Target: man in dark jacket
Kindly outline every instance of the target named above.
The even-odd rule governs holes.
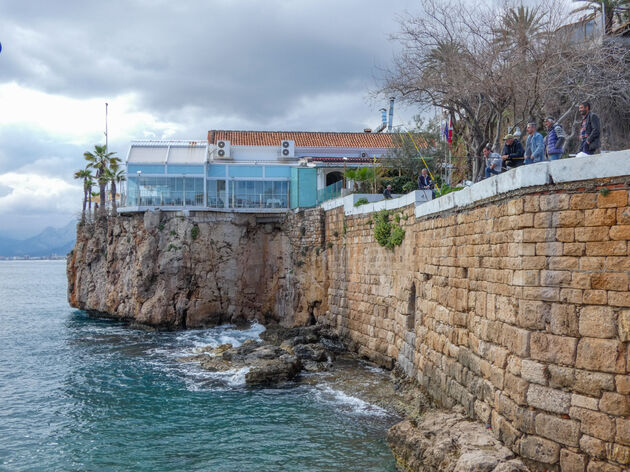
[[[590,155],[596,153],[600,146],[600,121],[597,115],[590,111],[590,102],[584,102],[579,105],[579,111],[583,118],[580,133],[580,139],[581,137],[579,152],[583,152]]]
[[[432,198],[435,198],[435,194],[433,190],[434,184],[431,178],[428,173],[428,169],[423,168],[419,177],[417,181],[418,189],[423,190],[432,190]]]
[[[564,145],[566,137],[564,130],[560,124],[556,123],[554,118],[549,116],[543,121],[548,132],[544,139],[545,151],[549,161],[560,159],[564,151]]]
[[[524,150],[522,145],[518,139],[512,134],[509,134],[504,137],[505,143],[503,148],[501,157],[507,166],[512,168],[517,167],[523,164],[524,160]]]

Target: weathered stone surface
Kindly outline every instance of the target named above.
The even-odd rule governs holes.
[[[580,435],[580,426],[579,422],[568,419],[560,418],[556,416],[541,413],[536,416],[536,434],[543,437],[550,439],[565,445],[577,447]]]
[[[562,449],[560,453],[560,468],[561,472],[584,472],[586,467],[587,462],[587,458],[582,454],[578,454],[566,449]]]
[[[530,459],[547,464],[553,464],[559,461],[560,446],[555,442],[535,436],[526,436],[521,442],[521,455]]]
[[[608,415],[587,409],[572,407],[570,410],[570,417],[579,420],[581,423],[581,432],[605,441],[612,441],[615,436],[615,423]]]
[[[616,340],[612,340],[591,338],[582,338],[578,345],[577,354],[576,367],[589,370],[617,373],[622,373],[626,371],[624,346]]]
[[[532,332],[530,338],[531,356],[533,359],[565,365],[573,365],[574,363],[577,342],[576,338],[560,336],[556,336],[544,333],[536,332]]]
[[[611,338],[616,335],[615,322],[613,310],[609,307],[593,306],[589,306],[582,308],[579,320],[579,334],[586,337],[607,338]]]
[[[568,413],[571,405],[571,394],[558,390],[534,384],[530,384],[527,394],[527,401],[529,405],[547,411],[558,413]]]
[[[390,428],[387,440],[394,453],[399,470],[407,472],[525,472],[529,470],[521,461],[514,458],[514,454],[496,439],[480,424],[467,420],[459,414],[451,412],[433,411],[425,414],[416,425],[409,421],[404,421]]]

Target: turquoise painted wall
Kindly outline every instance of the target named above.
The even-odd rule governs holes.
[[[313,168],[291,168],[290,204],[291,208],[306,207],[314,207],[317,203],[317,171]]]

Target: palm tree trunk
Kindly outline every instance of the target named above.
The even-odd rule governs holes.
[[[101,216],[106,216],[106,184],[104,183],[99,183],[100,197],[100,212]]]
[[[111,188],[112,208],[112,216],[116,216],[117,207],[116,200],[116,185],[115,181],[112,180],[111,184]]]
[[[87,201],[87,196],[88,188],[86,182],[84,182],[84,195],[82,209],[82,222],[86,221],[85,220],[86,209]]]

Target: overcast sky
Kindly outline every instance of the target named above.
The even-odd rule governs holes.
[[[357,131],[380,124],[379,110],[387,101],[373,102],[368,93],[378,85],[379,70],[388,66],[396,46],[387,37],[398,30],[397,15],[416,9],[417,0],[187,0],[179,2],[160,0],[66,0],[59,2],[44,0],[0,1],[0,234],[26,238],[49,225],[62,227],[80,211],[82,189],[71,173],[83,167],[83,152],[104,141],[104,103],[108,101],[110,149],[125,157],[131,139],[206,139],[208,129],[251,129]],[[414,110],[400,111],[395,122],[409,120]]]

